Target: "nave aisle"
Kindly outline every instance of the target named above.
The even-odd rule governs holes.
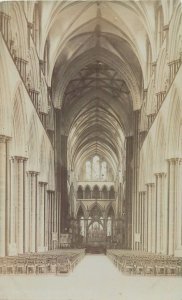
[[[35,275],[0,276],[0,300],[147,300],[159,300],[163,299],[168,300],[182,300],[182,286],[181,278],[175,277],[153,277],[133,276],[124,275],[116,269],[106,256],[102,255],[86,255],[85,257],[75,269],[72,274],[56,276],[52,275]]]

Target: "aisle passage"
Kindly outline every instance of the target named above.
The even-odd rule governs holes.
[[[103,255],[86,255],[85,257],[71,274],[58,276],[46,275],[42,275],[38,276],[34,275],[14,276],[0,276],[0,300],[147,300],[159,300],[163,299],[168,300],[182,300],[182,289],[181,278],[173,277],[155,277],[129,276],[121,274],[113,265],[107,257]]]

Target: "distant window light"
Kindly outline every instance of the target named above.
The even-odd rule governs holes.
[[[93,174],[92,172],[93,176],[93,180],[94,179],[98,180],[100,177],[100,161],[98,156],[94,156],[93,160],[93,164],[92,168]]]
[[[91,163],[92,162],[88,161],[86,163],[86,178],[87,180],[91,180]]]
[[[107,169],[107,165],[106,161],[101,160],[99,156],[95,155],[92,160],[87,160],[85,165],[86,179],[87,180],[102,181],[106,181],[107,179],[107,173],[108,173]]]
[[[105,161],[103,161],[101,165],[101,176],[102,180],[106,180],[107,170],[107,165]]]

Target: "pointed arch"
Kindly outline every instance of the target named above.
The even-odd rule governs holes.
[[[54,176],[55,178],[54,173],[54,151],[53,153],[52,148],[49,152],[49,157],[48,162],[49,160],[48,175],[48,185],[49,189],[54,190],[55,188],[55,183],[54,179],[55,181]]]
[[[106,220],[109,215],[109,212],[112,212],[113,213],[113,217],[115,217],[116,213],[114,208],[113,207],[112,203],[110,202],[106,208],[105,212],[105,216]]]
[[[102,199],[108,199],[108,190],[106,185],[105,184],[102,188]]]
[[[162,114],[161,116],[160,114],[157,121],[156,132],[154,147],[155,151],[154,154],[154,163],[155,161],[154,172],[157,173],[158,173],[166,171],[166,159],[165,161],[166,155],[166,133],[164,127],[164,123]]]
[[[80,201],[79,205],[78,205],[76,213],[76,217],[78,218],[79,214],[80,211],[81,213],[80,215],[82,216],[82,212],[85,219],[87,216],[86,208],[85,208],[84,204]]]
[[[39,142],[37,125],[36,120],[37,120],[34,114],[32,114],[31,123],[30,121],[29,128],[29,135],[28,139],[29,151],[28,149],[29,157],[29,169],[33,171],[39,171],[39,156],[38,158],[39,150]]]
[[[91,199],[92,198],[91,195],[91,188],[88,184],[85,188],[85,199]]]
[[[95,185],[93,188],[92,194],[92,198],[95,199],[100,199],[100,191],[98,185]]]
[[[115,189],[113,185],[112,185],[109,190],[109,199],[115,199]]]
[[[145,176],[146,178],[145,183],[150,183],[154,182],[154,152],[153,143],[152,139],[150,135],[148,135],[146,150],[147,155],[148,159],[146,161],[146,176]]]
[[[172,94],[171,95],[171,104],[169,108],[168,120],[167,137],[167,145],[166,154],[167,158],[173,158],[177,157],[181,158],[182,154],[181,149],[181,142],[182,136],[181,136],[182,116],[182,107],[180,99],[176,89],[174,89]]]
[[[83,199],[83,188],[80,184],[78,187],[77,194],[77,199]]]
[[[89,215],[91,216],[95,216],[96,213],[98,217],[102,217],[103,215],[102,210],[103,210],[100,204],[95,201],[90,207],[89,211],[90,211]]]
[[[24,96],[22,84],[19,84],[15,93],[13,104],[13,124],[12,130],[13,128],[12,137],[13,135],[12,145],[13,145],[12,149],[13,153],[12,154],[16,156],[20,156],[27,157],[27,127],[26,116],[24,106]]]
[[[182,28],[182,22],[181,5],[181,1],[179,1],[179,2],[176,6],[173,12],[173,17],[172,17],[169,29],[169,38],[170,42],[169,47],[168,53],[169,51],[169,58],[170,62],[172,61],[180,58],[180,54],[182,51],[182,34],[181,36]]]
[[[0,55],[0,101],[0,134],[4,135],[11,136],[11,122],[12,124],[11,117],[11,113],[12,109],[10,103],[10,98],[11,100],[9,88],[8,87],[10,86],[9,79],[7,73],[8,68],[5,60],[3,57],[3,48],[1,42],[2,41],[0,38],[0,50],[1,48]]]
[[[47,182],[48,164],[48,157],[46,144],[45,137],[44,135],[42,138],[40,149],[39,156],[40,173],[41,182],[42,181],[43,181]]]

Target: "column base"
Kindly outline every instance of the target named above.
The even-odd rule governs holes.
[[[17,249],[17,245],[15,243],[11,243],[10,245],[9,243],[8,254],[10,256],[16,256],[18,254]]]

